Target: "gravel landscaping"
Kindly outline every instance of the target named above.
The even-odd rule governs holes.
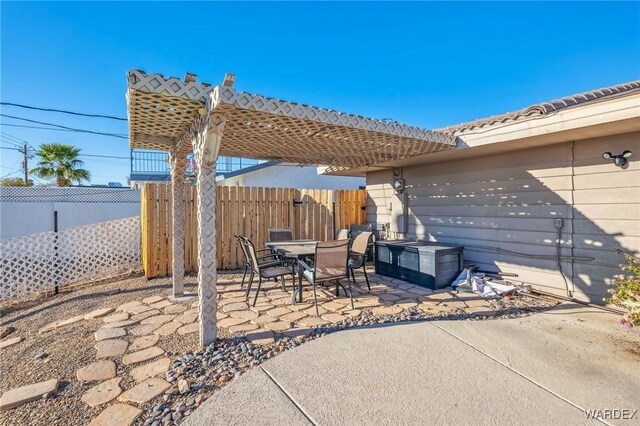
[[[199,348],[193,311],[198,302],[170,303],[167,299],[171,292],[170,278],[148,280],[138,277],[39,299],[27,299],[3,306],[2,329],[16,328],[1,341],[19,337],[25,340],[2,349],[0,373],[3,377],[0,392],[33,383],[56,379],[60,381],[58,390],[47,397],[0,413],[0,423],[10,425],[52,425],[87,424],[104,410],[122,408],[133,410],[134,424],[155,426],[178,424],[214,392],[251,368],[307,341],[347,328],[395,322],[446,319],[465,320],[506,319],[530,314],[553,307],[557,302],[551,299],[518,294],[493,301],[480,300],[473,294],[448,291],[433,292],[402,282],[373,275],[371,293],[360,283],[355,295],[356,310],[351,308],[346,297],[336,297],[326,290],[320,297],[320,317],[309,304],[310,292],[306,291],[303,305],[291,307],[290,296],[275,286],[266,286],[255,309],[246,305],[237,274],[221,274],[219,286],[219,341],[205,349]],[[107,371],[103,381],[81,382],[77,376],[78,370],[98,362],[96,346],[107,359],[115,361],[115,372]],[[148,401],[134,390],[141,380],[151,376],[147,387],[157,384],[156,395]],[[124,330],[124,336],[96,342],[98,329],[102,332]],[[107,403],[100,400],[119,385],[125,393]],[[186,291],[195,292],[196,277],[186,277]],[[110,313],[98,312],[95,319],[83,319],[86,314],[103,308]],[[147,376],[141,366],[155,371]],[[135,334],[148,331],[144,339]],[[39,332],[45,327],[52,327],[49,331]],[[97,406],[89,405],[95,398]],[[183,323],[177,323],[178,315]]]

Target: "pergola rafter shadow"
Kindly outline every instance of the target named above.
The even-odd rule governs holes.
[[[200,301],[200,341],[204,345],[214,342],[216,337],[216,319],[215,204],[215,168],[218,155],[260,159],[343,168],[367,166],[422,154],[455,148],[456,142],[452,136],[388,121],[372,119],[236,91],[232,86],[234,77],[228,74],[221,86],[214,86],[195,82],[195,76],[188,73],[185,80],[133,70],[128,73],[128,89],[127,93],[130,143],[131,148],[137,148],[168,151],[170,156],[173,186],[173,264],[174,296],[181,296],[183,292],[184,250],[184,216],[183,193],[184,166],[188,152],[194,152],[198,168],[197,188],[198,196],[199,269],[198,286]]]

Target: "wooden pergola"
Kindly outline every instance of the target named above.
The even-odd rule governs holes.
[[[131,70],[128,74],[128,88],[127,93],[130,148],[168,151],[171,163],[173,232],[173,295],[178,298],[184,294],[184,178],[187,154],[193,151],[198,167],[197,183],[198,241],[198,281],[200,341],[203,346],[216,341],[216,290],[215,201],[216,187],[215,176],[216,162],[219,155],[329,166],[337,168],[362,167],[456,147],[455,139],[449,135],[387,121],[372,119],[236,91],[233,87],[234,76],[227,73],[222,84],[217,86],[196,82],[196,76],[188,73],[184,80],[159,74],[147,74],[143,71]]]

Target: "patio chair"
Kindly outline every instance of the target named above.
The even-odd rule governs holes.
[[[356,282],[354,271],[356,269],[362,268],[369,292],[371,289],[366,269],[366,253],[373,237],[373,232],[361,232],[355,239],[352,244],[348,266],[355,286]]]
[[[244,288],[246,276],[251,270],[251,263],[250,256],[247,250],[244,240],[245,237],[238,235],[234,235],[237,243],[240,247],[243,255],[243,275],[241,284],[241,288]],[[282,259],[280,255],[271,251],[270,249],[259,249],[261,250],[256,250],[257,260],[259,264],[264,265],[270,264],[275,265],[282,263]]]
[[[349,240],[336,240],[338,241],[318,242],[316,246],[314,260],[314,267],[312,268],[303,261],[299,260],[299,265],[304,269],[303,273],[303,277],[312,284],[317,316],[319,316],[316,287],[318,284],[335,281],[336,285],[336,295],[339,295],[339,287],[342,287],[346,294],[346,288],[340,283],[340,279],[346,278],[348,283],[352,309],[354,309],[353,299],[351,289],[351,282],[349,279],[348,270]]]
[[[268,231],[269,241],[273,242],[282,241],[289,241],[293,240],[292,230],[289,228],[269,228]]]
[[[256,250],[252,242],[247,237],[242,237],[250,262],[250,277],[246,292],[246,297],[249,297],[253,281],[256,273],[258,277],[258,285],[252,306],[256,305],[261,286],[264,279],[270,280],[273,279],[281,278],[281,286],[283,291],[286,291],[285,281],[284,276],[291,275],[293,284],[295,286],[295,274],[294,269],[280,260],[276,262],[259,263]]]
[[[349,234],[352,241],[356,239],[358,235],[364,232],[372,232],[373,230],[372,223],[362,225],[354,224],[350,225],[350,230]],[[375,234],[371,239],[368,247],[366,253],[366,260],[372,261],[374,257],[374,250],[375,246],[374,244]]]
[[[339,229],[336,234],[336,240],[345,240],[349,239],[349,230],[347,229]]]

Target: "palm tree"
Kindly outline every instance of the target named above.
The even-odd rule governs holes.
[[[37,177],[47,179],[52,178],[56,178],[56,185],[60,187],[69,186],[74,181],[81,182],[90,180],[90,173],[87,169],[82,169],[84,162],[77,158],[81,150],[71,145],[61,144],[42,144],[36,154],[39,158],[39,165],[30,171]]]

